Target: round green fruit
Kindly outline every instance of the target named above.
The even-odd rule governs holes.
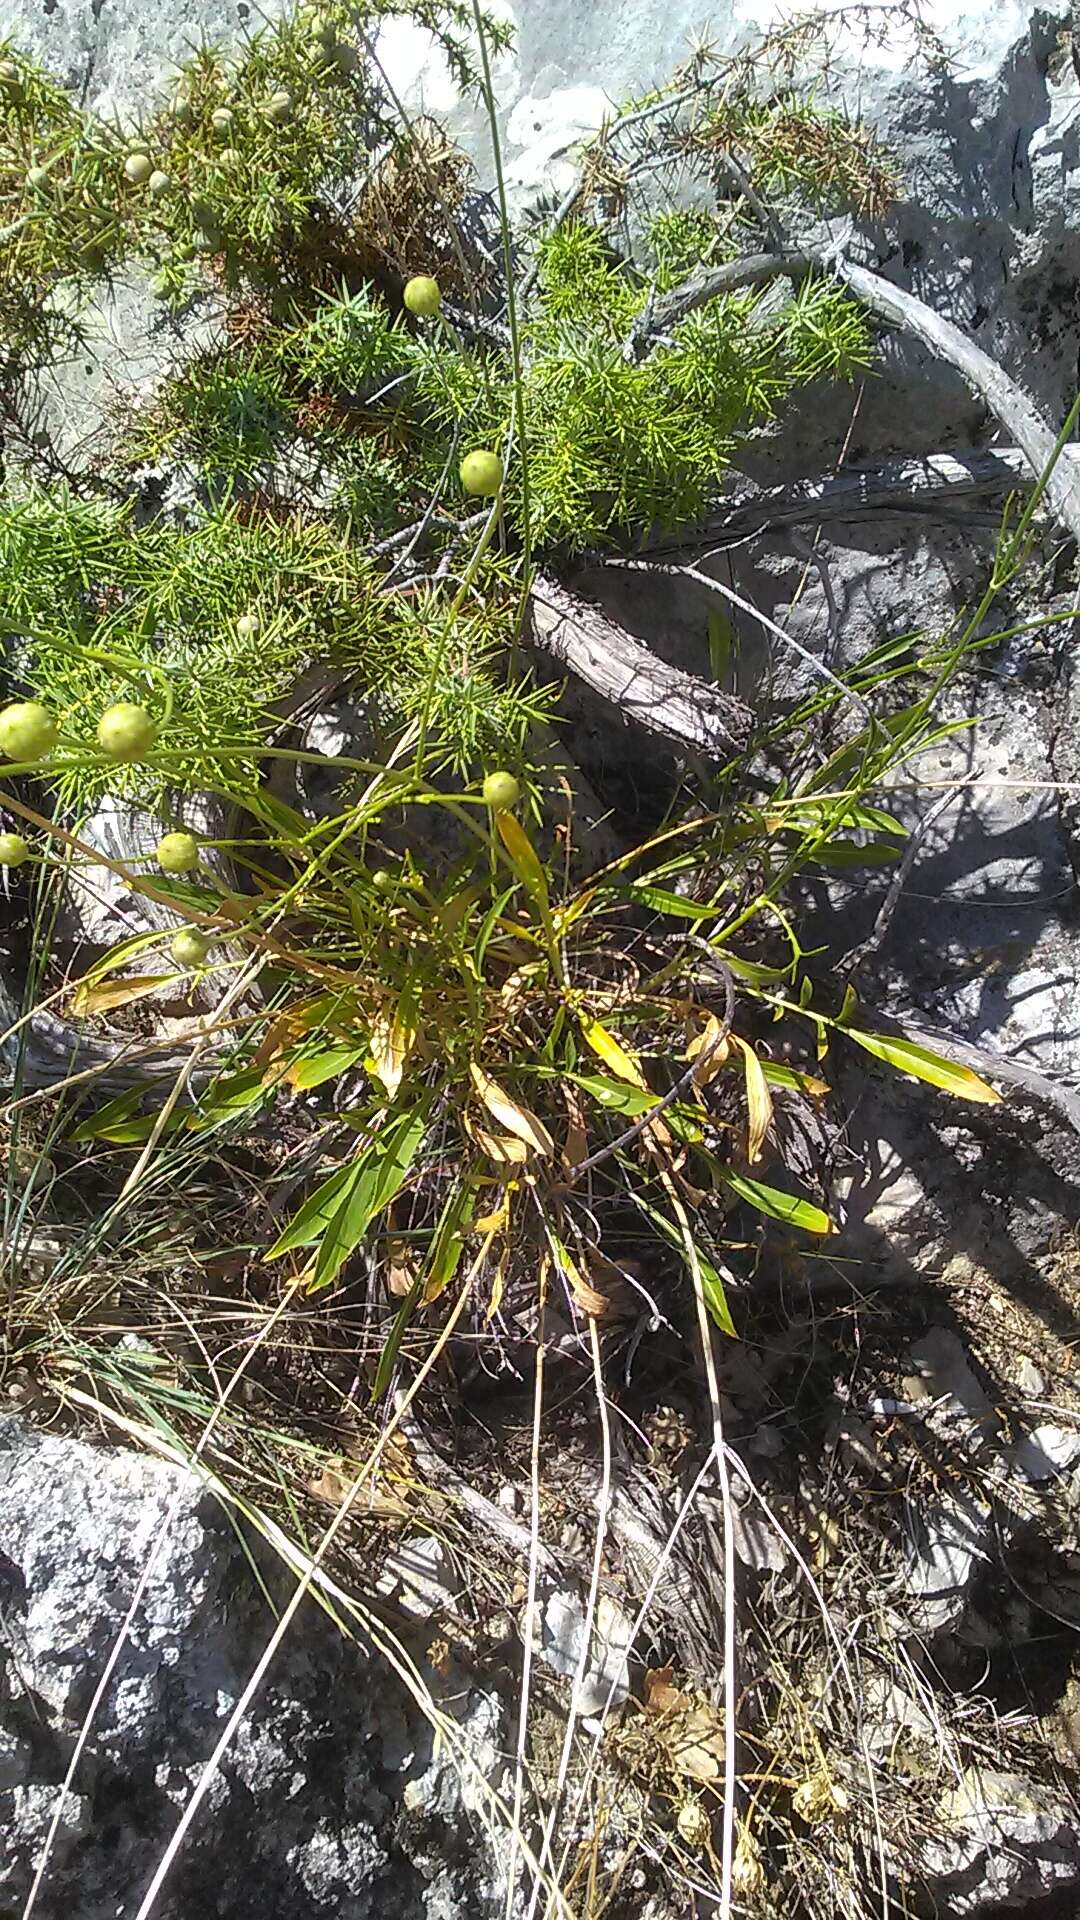
[[[482,793],[485,802],[491,809],[503,811],[513,808],[520,798],[520,786],[518,780],[509,772],[500,770],[490,773],[483,782]]]
[[[47,169],[40,166],[33,166],[28,171],[26,177],[26,184],[29,190],[36,194],[43,194],[48,190],[50,183],[50,177]]]
[[[177,830],[164,835],[155,849],[155,857],[162,870],[167,873],[185,873],[195,868],[199,861],[199,847],[194,837],[189,832]]]
[[[381,894],[387,894],[393,890],[395,885],[395,876],[389,869],[381,868],[373,872],[371,878],[373,888]]]
[[[0,713],[0,756],[16,762],[35,762],[49,753],[56,743],[58,735],[57,724],[51,712],[39,702],[29,701],[10,705]]]
[[[477,449],[467,454],[460,463],[459,472],[461,483],[466,492],[479,496],[493,496],[499,492],[504,480],[504,465],[499,455],[491,450]]]
[[[441,309],[441,294],[437,281],[431,276],[417,275],[409,279],[404,288],[403,301],[407,310],[416,317],[434,317]]]
[[[162,170],[158,169],[152,172],[147,183],[149,193],[156,198],[164,195],[170,190],[172,183],[170,176]]]
[[[349,43],[341,42],[334,46],[331,55],[332,60],[339,73],[346,76],[352,75],[358,70],[360,63],[360,56],[357,49]]]
[[[230,109],[220,108],[215,110],[211,116],[211,126],[216,136],[225,140],[232,132],[234,118]]]
[[[248,613],[239,617],[236,623],[236,628],[238,636],[243,639],[251,639],[258,635],[262,626],[258,614]]]
[[[291,119],[294,105],[293,96],[285,89],[279,89],[270,97],[265,109],[267,117],[275,124],[281,125],[287,123]]]
[[[126,178],[132,185],[143,186],[149,182],[155,170],[151,158],[144,152],[139,151],[128,155],[124,163],[123,171]]]
[[[0,62],[0,91],[9,96],[15,95],[20,89],[21,83],[19,70],[15,62],[5,59]]]
[[[21,835],[11,832],[0,832],[0,867],[14,868],[22,864],[29,858],[30,850],[28,844]]]
[[[233,168],[240,164],[242,157],[240,151],[236,148],[231,146],[223,149],[218,156],[218,163],[224,167]]]
[[[121,702],[113,705],[102,714],[97,727],[97,741],[103,752],[118,762],[131,762],[141,760],[156,744],[158,729],[150,713],[143,706],[128,702]]]
[[[201,968],[205,963],[213,941],[193,928],[181,928],[170,942],[169,952],[172,958],[178,965],[188,969]]]

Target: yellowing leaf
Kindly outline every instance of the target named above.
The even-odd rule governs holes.
[[[568,1113],[568,1126],[563,1152],[563,1159],[566,1166],[572,1169],[580,1165],[588,1155],[588,1141],[585,1120],[584,1104],[576,1087],[569,1080],[563,1080],[561,1089]]]
[[[147,949],[161,946],[162,936],[160,929],[155,928],[118,942],[105,954],[89,968],[85,977],[85,983],[94,983],[115,972],[130,960]]]
[[[604,1295],[600,1293],[585,1279],[566,1247],[552,1235],[552,1243],[558,1265],[569,1284],[575,1302],[583,1312],[592,1317],[599,1317],[607,1311],[609,1303]]]
[[[511,812],[500,811],[495,814],[495,825],[513,868],[530,893],[546,908],[548,897],[548,886],[543,866],[527,834],[515,816]]]
[[[529,1149],[523,1140],[513,1135],[497,1135],[483,1128],[467,1112],[464,1116],[465,1128],[476,1145],[497,1165],[521,1165],[528,1157]]]
[[[1002,1096],[970,1069],[902,1036],[869,1033],[848,1027],[846,1036],[868,1052],[899,1071],[908,1073],[957,1097],[985,1104],[999,1104]]]
[[[122,977],[110,980],[81,982],[75,989],[71,1004],[73,1013],[80,1016],[113,1011],[138,1001],[185,978],[182,974],[173,973],[165,976],[152,976]]]
[[[485,1323],[490,1323],[501,1306],[505,1285],[505,1280],[509,1257],[509,1247],[504,1243],[501,1249],[492,1283],[491,1295],[484,1315]]]
[[[474,1218],[471,1228],[472,1232],[482,1234],[496,1234],[507,1226],[509,1218],[509,1193],[505,1190],[500,1206],[488,1213]],[[516,1186],[517,1182],[511,1182],[511,1186]]]
[[[552,914],[552,926],[558,937],[563,937],[569,930],[587,911],[596,896],[596,889],[589,889],[564,906],[555,909]]]
[[[416,1026],[409,998],[404,992],[395,1007],[381,1010],[372,1025],[369,1054],[372,1070],[381,1083],[391,1101],[400,1087],[408,1059],[416,1040]]]
[[[687,1048],[686,1057],[688,1061],[701,1061],[701,1065],[693,1077],[697,1085],[707,1085],[723,1068],[729,1056],[731,1048],[730,1038],[725,1033],[717,1016],[709,1011],[703,1029],[692,1038]]]
[[[591,1049],[618,1078],[646,1092],[650,1091],[637,1057],[628,1052],[600,1022],[582,1013],[579,1017],[583,1037]]]
[[[733,1043],[743,1054],[748,1118],[748,1159],[752,1165],[762,1159],[762,1151],[773,1116],[773,1104],[761,1062],[751,1046],[737,1036],[731,1035]]]
[[[470,1073],[478,1095],[493,1118],[534,1152],[545,1157],[553,1157],[555,1150],[553,1138],[544,1124],[528,1107],[512,1098],[474,1062],[470,1067]]]

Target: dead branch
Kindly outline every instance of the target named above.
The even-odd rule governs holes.
[[[533,645],[578,676],[627,718],[683,749],[723,760],[741,751],[750,739],[751,713],[743,703],[696,676],[663,662],[598,607],[573,593],[549,575],[540,573],[535,578],[531,601]]]
[[[838,277],[878,317],[914,336],[938,358],[953,366],[1023,454],[1036,478],[1043,474],[1051,462],[1057,436],[1015,380],[951,322],[916,297],[873,272],[829,251],[779,251],[751,256],[691,276],[684,284],[652,302],[636,323],[627,348],[639,357],[653,339],[685,316],[711,300],[783,276],[795,280],[815,271]],[[1080,488],[1072,462],[1061,459],[1049,477],[1045,489],[1052,509],[1067,532],[1080,543]]]
[[[957,508],[966,511],[967,504],[1033,485],[1031,470],[1024,455],[1012,447],[987,452],[965,450],[896,457],[872,465],[847,467],[839,472],[763,489],[740,476],[734,476],[733,498],[700,523],[673,532],[651,536],[641,543],[640,552],[656,555],[727,548],[781,528],[830,521],[852,521],[877,514],[944,517]],[[598,554],[588,559],[604,560],[609,556]]]

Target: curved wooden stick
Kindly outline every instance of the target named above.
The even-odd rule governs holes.
[[[841,279],[864,305],[882,319],[912,335],[941,360],[953,366],[1005,430],[1009,438],[1022,452],[1037,479],[1045,472],[1053,456],[1057,435],[1015,380],[961,330],[914,295],[892,284],[879,274],[828,251],[781,251],[751,256],[690,277],[684,284],[656,300],[639,318],[628,344],[628,351],[638,357],[656,335],[708,301],[783,276],[798,280],[813,270]],[[1072,538],[1080,544],[1080,487],[1071,458],[1059,460],[1048,480],[1045,493],[1059,521]]]

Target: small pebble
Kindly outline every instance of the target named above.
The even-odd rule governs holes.
[[[1026,1398],[1037,1399],[1044,1398],[1046,1391],[1046,1384],[1044,1376],[1028,1356],[1023,1356],[1019,1364],[1017,1375],[1017,1383],[1020,1391]]]

